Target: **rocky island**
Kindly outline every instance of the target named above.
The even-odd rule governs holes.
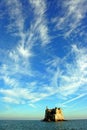
[[[56,122],[59,121],[65,121],[64,118],[64,116],[63,116],[61,108],[58,108],[56,107],[52,109],[48,109],[47,106],[45,112],[45,117],[43,121],[51,122],[52,121]]]

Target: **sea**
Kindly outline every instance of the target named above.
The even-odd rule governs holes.
[[[60,122],[45,122],[38,120],[0,120],[0,130],[87,130],[87,120],[71,120]]]

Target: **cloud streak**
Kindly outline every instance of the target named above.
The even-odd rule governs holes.
[[[65,105],[74,101],[78,100],[78,99],[83,97],[87,95],[87,93],[83,93],[85,94],[82,94],[78,96],[67,101],[62,104],[63,105]]]
[[[74,44],[73,46],[72,44],[71,50],[71,54],[70,51],[68,57],[66,56],[62,59],[57,60],[55,57],[52,61],[52,58],[51,61],[47,62],[46,65],[48,66],[47,69],[48,74],[50,81],[50,86],[52,87],[48,88],[53,92],[58,95],[62,95],[62,97],[69,97],[69,96],[74,94],[74,95],[78,93],[81,93],[83,96],[83,94],[86,90],[87,79],[86,74],[87,76],[87,59],[86,61],[87,54],[87,50],[85,48],[77,47],[78,46]],[[72,58],[72,62],[70,64],[68,61],[69,58]],[[54,90],[52,86],[54,86],[55,89]],[[84,91],[83,89],[84,86]]]
[[[80,47],[80,49],[75,45],[73,45],[72,48],[73,58],[75,55],[74,62],[73,60],[72,64],[67,64],[66,62],[66,71],[67,71],[66,75],[63,75],[61,76],[62,80],[60,81],[64,82],[62,81],[66,82],[65,86],[63,83],[62,86],[64,87],[61,87],[62,91],[65,91],[65,95],[66,95],[74,93],[80,89],[82,89],[86,84],[87,78],[86,80],[87,71],[87,67],[86,63],[87,65],[86,55],[87,51],[86,53],[87,50],[85,48],[81,49]],[[85,60],[82,60],[83,59]]]
[[[35,107],[33,103],[38,102],[51,96],[57,97],[63,100],[65,97],[65,99],[69,98],[69,100],[65,102],[65,104],[69,103],[85,96],[83,93],[84,93],[86,89],[87,79],[87,50],[83,47],[79,45],[75,44],[68,46],[69,50],[67,52],[62,58],[59,55],[59,51],[57,56],[54,56],[50,49],[48,48],[48,52],[43,51],[48,47],[48,43],[51,43],[49,33],[48,23],[46,11],[47,11],[47,1],[43,0],[44,1],[38,0],[29,0],[28,3],[27,8],[31,7],[30,10],[32,13],[33,18],[29,18],[30,21],[26,27],[25,23],[29,16],[27,16],[27,18],[24,17],[23,6],[21,2],[17,0],[13,1],[9,0],[5,2],[8,12],[9,18],[8,22],[7,31],[10,35],[10,37],[14,37],[14,40],[16,37],[16,40],[15,45],[8,49],[2,52],[0,50],[0,54],[6,56],[0,60],[0,79],[3,87],[1,87],[0,92],[3,95],[1,100],[7,103],[22,104],[30,104],[30,106]],[[82,25],[82,21],[85,17],[86,13],[85,0],[83,0],[81,3],[80,0],[75,1],[71,0],[70,1],[66,0],[63,3],[64,14],[63,17],[57,16],[54,20],[54,17],[52,22],[56,24],[55,25],[56,31],[61,31],[61,32],[64,37],[68,37],[71,38],[71,35],[77,31],[78,27]],[[71,100],[70,96],[74,95],[75,97]],[[84,10],[82,10],[83,5],[84,6]],[[81,32],[79,33],[83,33],[85,32]],[[83,89],[84,86],[84,91]],[[80,96],[75,96],[78,95]]]
[[[48,34],[49,30],[48,29],[46,15],[45,11],[46,13],[46,1],[44,0],[43,1],[39,0],[35,1],[36,0],[30,0],[29,3],[30,1],[32,8],[33,6],[34,11],[35,19],[34,23],[35,21],[35,28],[39,34],[40,40],[41,38],[42,45],[45,45],[49,43],[50,42],[50,38]]]
[[[84,39],[86,38],[85,35],[85,30],[81,28],[85,25],[83,25],[83,21],[86,17],[87,7],[86,0],[81,1],[79,0],[75,1],[71,0],[66,0],[62,2],[62,5],[59,5],[63,8],[62,9],[61,11],[63,15],[61,16],[54,16],[56,17],[52,19],[53,23],[57,24],[56,25],[56,31],[57,29],[60,33],[59,32],[59,37],[60,35],[67,39],[68,38],[70,38],[72,40],[77,39],[78,34],[80,38],[81,37],[82,37],[83,35]],[[82,36],[81,35],[82,33]]]

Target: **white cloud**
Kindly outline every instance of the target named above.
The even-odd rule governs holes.
[[[26,101],[23,99],[27,99],[28,100],[32,98],[31,94],[29,94],[28,90],[23,88],[20,88],[16,87],[18,88],[13,89],[15,88],[9,89],[0,89],[0,93],[4,94],[3,95],[3,101],[8,102],[15,104],[15,103],[18,104],[22,104]]]
[[[32,52],[30,52],[28,48],[24,48],[23,46],[19,45],[17,48],[18,51],[20,55],[21,55],[25,58],[28,58],[32,56]]]
[[[83,97],[87,95],[87,93],[83,93],[85,94],[81,94],[76,97],[73,98],[69,100],[64,102],[62,105],[65,105],[78,99]]]
[[[64,58],[60,60],[56,60],[56,58],[50,60],[46,63],[47,67],[47,72],[48,81],[50,81],[50,89],[52,89],[53,93],[58,94],[56,95],[61,95],[65,97],[67,97],[74,94],[81,92],[82,92],[82,94],[84,93],[86,89],[85,85],[87,84],[87,57],[86,59],[87,55],[87,51],[86,49],[79,46],[78,48],[76,44],[72,45],[70,52],[69,50],[69,55],[64,57]],[[68,57],[69,59],[70,57],[72,62],[66,62],[68,61]],[[52,88],[54,87],[55,89]],[[83,88],[84,86],[84,90]],[[62,98],[63,100],[63,97]]]
[[[72,45],[71,49],[68,55],[61,59],[59,57],[55,57],[55,56],[42,65],[44,66],[45,64],[45,74],[36,74],[35,69],[33,72],[32,68],[32,64],[31,59],[34,54],[33,53],[33,47],[36,46],[38,38],[42,41],[41,45],[45,45],[50,42],[50,38],[48,34],[48,29],[46,15],[46,1],[36,0],[38,1],[32,0],[30,0],[30,4],[32,5],[35,19],[30,21],[32,21],[30,27],[25,32],[24,22],[25,24],[25,19],[23,16],[22,8],[22,4],[19,1],[15,0],[14,1],[8,0],[7,3],[8,6],[10,19],[11,23],[9,23],[8,30],[12,34],[17,36],[20,37],[19,42],[18,40],[17,45],[10,50],[5,53],[4,56],[6,53],[6,60],[4,60],[2,65],[0,67],[0,74],[1,72],[0,79],[4,80],[5,86],[5,87],[0,89],[0,92],[3,96],[3,101],[11,103],[21,104],[23,103],[27,103],[31,105],[29,106],[35,107],[34,104],[36,102],[44,99],[50,96],[55,95],[62,95],[61,98],[64,99],[64,96],[67,100],[67,97],[80,91],[81,92],[83,93],[82,88],[87,84],[87,55],[87,51],[85,48],[77,47],[76,45]],[[85,17],[85,9],[84,11],[80,9],[85,2],[85,0],[80,3],[80,1],[79,0],[75,2],[71,0],[67,5],[67,1],[64,7],[67,7],[67,13],[63,16],[65,17],[59,18],[59,19],[58,23],[56,23],[57,29],[61,29],[60,30],[65,28],[65,33],[63,34],[69,36],[78,25],[80,25],[81,20]],[[68,58],[72,58],[73,62],[72,63],[68,63]],[[53,22],[56,22],[57,22],[58,18],[55,18]],[[77,10],[75,15],[75,9],[78,8],[79,12]],[[80,96],[76,98],[71,100],[72,101],[79,98]],[[72,22],[69,21],[70,17],[72,18]],[[69,26],[68,30],[66,29],[66,25]],[[21,18],[21,22],[20,24],[20,20]],[[31,78],[32,76],[32,80],[31,82]],[[34,77],[36,77],[36,81],[35,79]],[[40,81],[40,79],[42,80],[44,81]],[[11,21],[13,20],[14,22]]]
[[[33,89],[24,88],[20,88],[16,87],[18,88],[3,89],[0,89],[0,93],[3,94],[3,101],[8,102],[12,103],[11,102],[14,104],[16,103],[23,104],[23,102],[27,104],[29,103],[30,104],[34,103],[43,99],[47,97],[49,95],[46,93],[42,92],[43,90],[41,92],[41,93],[37,91],[38,92],[33,92]]]
[[[32,108],[36,108],[37,107],[33,104],[31,103],[28,105],[32,107]]]
[[[31,62],[30,60],[33,55],[32,49],[34,45],[37,41],[37,37],[36,34],[39,33],[42,40],[42,43],[45,44],[47,43],[49,38],[48,35],[48,31],[46,17],[45,18],[46,5],[45,1],[38,0],[37,2],[32,0],[30,2],[33,8],[34,8],[35,20],[36,21],[35,24],[33,20],[30,21],[33,21],[30,26],[30,28],[26,28],[28,29],[25,31],[25,27],[24,22],[25,24],[25,19],[24,15],[22,11],[22,4],[20,1],[16,0],[13,1],[9,0],[5,2],[9,15],[8,20],[9,18],[9,23],[7,27],[8,31],[9,32],[14,36],[20,37],[21,38],[17,41],[16,46],[11,49],[10,51],[10,48],[8,52],[8,49],[5,54],[6,58],[4,61],[4,63],[1,67],[1,73],[2,75],[0,76],[3,80],[5,84],[5,86],[7,85],[14,87],[21,86],[20,79],[22,76],[23,75],[27,75],[29,79],[29,76],[34,76],[35,70],[34,73],[31,66]],[[20,21],[21,19],[21,23]]]
[[[72,62],[73,63],[67,66],[67,63],[65,64],[66,68],[66,74],[61,76],[61,86],[60,91],[67,96],[67,95],[76,93],[78,91],[83,88],[84,84],[85,86],[87,82],[87,76],[86,78],[87,72],[87,65],[86,67],[87,63],[86,56],[87,56],[87,52],[85,48],[77,48],[77,46],[73,46],[72,49],[73,47],[74,61]],[[84,90],[85,92],[85,87]]]
[[[13,58],[14,64],[16,61],[16,64],[19,60],[19,57],[16,52],[15,50],[11,52],[9,52],[9,56],[12,60]]]
[[[39,0],[35,1],[36,0],[30,0],[30,2],[34,10],[35,18],[35,30],[36,28],[38,33],[39,31],[40,38],[42,42],[42,45],[46,45],[48,42],[49,44],[50,38],[48,34],[48,28],[47,24],[46,13],[45,14],[46,10],[46,1],[44,0],[43,1]]]
[[[10,21],[9,19],[10,23],[8,27],[9,31],[13,32],[17,34],[21,37],[21,35],[23,31],[24,27],[23,29],[24,25],[24,19],[22,15],[23,14],[22,11],[22,7],[21,3],[17,0],[11,1],[12,0],[8,0],[7,2],[6,0],[7,8],[8,6]],[[21,23],[20,21],[21,19]]]
[[[16,0],[13,1],[10,0],[6,1],[5,2],[6,10],[8,10],[7,12],[9,16],[8,18],[9,22],[8,26],[7,27],[7,31],[14,36],[16,35],[17,38],[19,38],[18,42],[17,40],[15,46],[11,46],[13,47],[8,49],[10,50],[1,50],[0,53],[2,56],[0,57],[5,57],[1,59],[1,63],[2,63],[0,67],[1,71],[0,79],[4,81],[4,85],[7,86],[15,88],[20,86],[21,88],[20,78],[24,75],[32,76],[33,74],[31,69],[30,60],[30,59],[33,55],[32,48],[32,43],[34,42],[31,42],[33,38],[31,37],[32,31],[32,30],[27,29],[27,31],[25,31],[25,27],[24,22],[25,24],[25,18],[22,11],[22,3],[20,1]],[[13,42],[12,43],[13,45]]]
[[[65,0],[64,2],[63,0],[61,7],[62,7],[61,14],[63,11],[63,13],[62,17],[58,16],[57,16],[53,19],[52,17],[52,22],[55,23],[56,23],[56,28],[57,30],[61,30],[63,32],[61,33],[60,31],[61,35],[62,35],[66,38],[72,37],[70,38],[75,37],[76,39],[77,35],[81,36],[80,35],[83,31],[82,29],[81,31],[81,26],[83,26],[83,22],[82,20],[86,17],[87,7],[86,0],[80,1],[82,0],[75,0],[77,1],[69,0]],[[79,35],[77,31],[79,27]],[[84,37],[85,35],[85,30],[84,32]]]
[[[18,47],[17,45],[16,48],[12,48],[14,49],[10,52],[10,56],[12,56],[12,57],[15,61],[19,59],[19,54],[25,58],[27,58],[33,55],[32,54],[32,53],[30,49],[31,49],[31,44],[25,44],[29,41],[25,40],[28,39],[29,36],[27,36],[27,32],[25,32],[25,26],[24,22],[25,24],[25,19],[24,15],[22,11],[22,3],[17,0],[11,1],[12,0],[8,0],[6,3],[8,8],[9,16],[9,20],[10,22],[7,28],[8,28],[8,32],[12,32],[10,33],[15,36],[15,35],[19,37],[20,37],[20,39],[18,43]]]
[[[18,84],[17,80],[16,80],[13,78],[11,78],[7,76],[3,76],[2,78],[4,81],[6,85],[15,86],[15,87],[19,85]]]
[[[14,98],[8,97],[4,97],[1,99],[5,102],[9,103],[20,104],[19,100],[18,100]]]

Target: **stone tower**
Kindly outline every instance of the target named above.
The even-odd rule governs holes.
[[[45,115],[44,121],[64,121],[64,116],[63,118],[62,110],[61,109],[56,107],[52,109],[48,109],[46,106]]]

